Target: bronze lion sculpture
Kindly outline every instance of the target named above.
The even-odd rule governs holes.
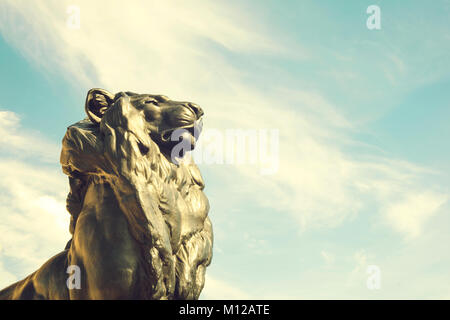
[[[69,176],[70,190],[67,199],[67,210],[71,213],[70,231],[72,238],[67,244],[65,250],[50,259],[36,272],[0,291],[0,299],[198,299],[205,282],[205,269],[211,263],[213,239],[211,222],[208,217],[209,203],[203,192],[204,183],[198,168],[192,161],[183,161],[183,151],[175,159],[171,152],[177,143],[171,134],[176,130],[182,130],[181,138],[194,148],[203,112],[201,108],[193,103],[173,101],[162,95],[138,94],[130,92],[110,93],[102,89],[92,89],[88,92],[85,107],[88,118],[69,126],[64,138],[60,161],[64,172]],[[70,286],[69,271],[75,266],[79,271],[78,285]]]

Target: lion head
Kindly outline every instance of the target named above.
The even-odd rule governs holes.
[[[202,191],[204,186],[202,178],[196,164],[176,161],[171,153],[178,141],[172,137],[175,131],[183,130],[177,137],[189,142],[189,148],[194,148],[201,128],[203,111],[198,105],[190,102],[173,101],[163,95],[141,94],[126,92],[112,94],[102,89],[91,89],[87,95],[85,107],[88,118],[69,127],[63,141],[61,160],[63,171],[69,175],[71,188],[67,201],[67,207],[72,216],[71,233],[75,233],[77,217],[83,209],[83,200],[91,184],[107,184],[113,190],[121,211],[126,216],[130,233],[143,248],[143,262],[147,267],[147,276],[153,288],[152,297],[198,297],[204,282],[204,270],[210,261],[212,253],[212,235],[210,222],[207,218],[209,203]],[[175,155],[176,159],[183,158],[184,152]]]
[[[180,129],[186,129],[180,136],[190,142],[191,148],[195,148],[195,143],[201,130],[203,111],[197,104],[190,102],[186,102],[174,101],[163,95],[142,94],[138,94],[130,92],[121,92],[114,95],[102,89],[91,89],[88,93],[85,106],[86,112],[90,120],[94,123],[100,124],[105,114],[111,109],[120,110],[122,114],[120,114],[121,120],[126,119],[127,123],[120,123],[124,126],[131,132],[135,134],[144,133],[148,132],[153,141],[157,143],[162,152],[166,152],[171,149],[176,142],[171,139],[171,136],[174,131]],[[149,146],[145,145],[143,141],[139,141],[139,147],[142,153],[148,152]]]

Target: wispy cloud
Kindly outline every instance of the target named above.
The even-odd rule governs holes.
[[[239,19],[240,13],[231,6],[213,5],[194,7],[181,2],[171,3],[142,3],[138,6],[116,6],[103,1],[94,2],[80,1],[81,28],[74,30],[67,27],[65,10],[70,2],[60,1],[39,2],[34,7],[20,1],[6,1],[2,6],[9,21],[0,24],[4,35],[38,64],[63,70],[67,76],[78,80],[86,87],[102,85],[111,90],[127,90],[161,92],[183,99],[193,99],[206,107],[207,125],[212,127],[265,128],[280,128],[280,172],[270,177],[261,177],[257,172],[245,167],[232,168],[236,173],[248,177],[246,189],[250,192],[258,184],[258,195],[251,198],[264,206],[291,213],[302,229],[311,226],[335,226],[367,207],[367,198],[375,199],[375,209],[386,210],[383,206],[392,199],[410,198],[417,192],[424,192],[424,188],[417,184],[422,172],[404,166],[404,161],[395,161],[368,149],[363,151],[373,157],[362,160],[345,151],[355,129],[347,118],[340,113],[338,107],[316,92],[287,88],[264,91],[250,85],[245,79],[250,76],[235,66],[223,53],[229,51],[242,54],[271,54],[290,51],[259,29],[257,21]],[[434,203],[423,202],[421,209],[431,214],[438,208]],[[401,60],[391,54],[390,59],[400,70],[405,68]],[[421,213],[410,218],[415,220],[414,224],[422,224]],[[30,34],[32,29],[34,41],[25,41],[24,34]],[[442,195],[438,192],[429,196],[442,199]],[[248,199],[249,195],[243,192],[243,196]],[[271,200],[274,194],[277,202]]]
[[[384,211],[385,217],[387,221],[394,230],[401,232],[408,238],[414,238],[421,235],[423,227],[432,215],[436,213],[440,206],[441,206],[446,202],[448,198],[446,195],[425,192],[417,194],[411,193],[405,198],[395,202],[387,206]]]
[[[243,61],[250,64],[253,58],[263,56],[300,56],[304,59],[312,59],[310,53],[303,52],[298,41],[291,41],[289,46],[278,40],[260,23],[230,5],[204,4],[200,6],[184,2],[141,2],[137,5],[119,5],[109,1],[76,1],[81,10],[81,28],[74,30],[66,27],[68,1],[54,1],[38,2],[31,7],[27,1],[4,1],[0,5],[1,10],[0,29],[3,35],[29,59],[47,71],[56,70],[86,89],[101,86],[112,91],[125,90],[168,94],[172,98],[199,102],[206,111],[206,126],[213,128],[275,128],[280,130],[280,170],[273,176],[261,176],[258,169],[247,166],[219,167],[209,171],[209,190],[220,190],[221,197],[236,202],[236,208],[251,205],[272,210],[271,221],[277,220],[280,213],[288,215],[301,231],[317,228],[337,227],[361,214],[375,215],[374,220],[387,224],[402,237],[420,235],[430,217],[436,216],[447,197],[443,190],[434,184],[432,172],[403,159],[397,159],[355,140],[354,134],[361,130],[343,109],[319,90],[289,86],[274,85],[269,88],[257,85],[261,77],[274,78],[270,83],[275,83],[277,74],[263,74],[247,72],[241,67]],[[392,82],[403,80],[410,70],[402,55],[391,50],[386,59]],[[231,296],[246,296],[232,286],[213,278],[208,280],[218,290],[207,289],[206,296],[213,298],[227,292]],[[35,195],[37,207],[59,211],[61,198],[44,193]],[[350,74],[345,63],[341,67],[329,71],[341,80],[343,72],[348,79],[366,79],[365,74],[356,68]],[[27,137],[9,129],[3,129],[12,133],[18,147],[11,146],[12,150],[29,150]],[[3,126],[17,128],[17,120],[9,113]],[[255,222],[260,220],[259,212],[245,212]],[[353,90],[369,86],[367,80],[355,85]],[[363,96],[370,91],[355,92],[360,102]],[[384,92],[382,88],[370,97]],[[302,79],[307,84],[311,79]],[[354,64],[351,58],[347,63]]]
[[[4,155],[8,154],[17,158],[23,158],[31,156],[38,156],[41,161],[43,160],[47,162],[54,162],[57,158],[59,154],[59,150],[56,145],[45,140],[38,132],[34,132],[21,127],[20,124],[20,118],[16,113],[5,110],[0,110],[0,150]]]
[[[206,277],[204,290],[202,291],[201,298],[204,299],[213,299],[236,300],[248,300],[252,299],[252,296],[245,292],[243,290],[217,278],[218,277],[211,276],[207,273]]]
[[[57,146],[21,128],[19,118],[15,113],[3,110],[0,114],[0,134],[2,141],[2,152],[0,159],[0,288],[35,270],[49,258],[63,249],[65,244],[70,238],[68,231],[69,215],[65,209],[65,197],[68,191],[67,182],[57,163],[58,159],[54,152]],[[54,156],[52,160],[56,165],[48,164],[50,155]],[[28,156],[22,158],[23,153]]]
[[[323,250],[320,253],[326,265],[332,265],[335,261],[335,255],[330,252]]]

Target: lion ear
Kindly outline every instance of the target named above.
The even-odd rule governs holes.
[[[88,92],[85,105],[85,110],[90,120],[95,124],[100,123],[101,119],[108,108],[112,105],[114,98],[113,94],[105,90],[97,88],[93,88]]]

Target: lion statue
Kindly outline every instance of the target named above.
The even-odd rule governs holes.
[[[174,155],[173,151],[181,139],[194,148],[201,127],[202,109],[194,103],[173,101],[162,95],[140,94],[125,92],[114,94],[102,89],[92,89],[88,92],[85,106],[87,118],[68,127],[63,143],[60,161],[64,172],[69,176],[70,190],[67,199],[67,208],[71,215],[70,230],[72,238],[67,244],[65,250],[50,259],[39,269],[24,279],[0,291],[0,299],[198,299],[205,282],[205,269],[211,262],[213,241],[212,226],[208,217],[209,203],[203,191],[204,183],[199,170],[192,161],[184,161],[189,156],[183,150]],[[181,131],[177,139],[173,139],[175,131]]]

